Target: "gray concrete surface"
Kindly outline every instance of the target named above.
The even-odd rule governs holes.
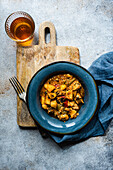
[[[0,170],[70,170],[113,170],[113,120],[111,123],[105,135],[106,136],[92,138],[78,144],[61,148],[54,141],[49,138],[45,139],[42,138],[38,130],[28,129],[23,130],[18,127],[16,119],[16,96],[15,92],[9,83],[8,79],[14,75],[16,75],[16,44],[5,34],[4,24],[6,19],[9,14],[15,11],[22,10],[28,12],[34,19],[36,26],[36,34],[38,37],[38,32],[39,24],[45,21],[50,21],[54,23],[57,33],[57,45],[67,45],[76,46],[79,48],[81,57],[81,65],[88,69],[91,64],[101,53],[113,50],[113,1],[111,0],[47,0],[0,0],[0,70],[1,75],[0,78]]]

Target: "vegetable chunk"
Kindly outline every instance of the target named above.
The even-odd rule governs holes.
[[[42,104],[42,107],[45,109],[47,109],[47,105],[46,104]]]
[[[67,86],[65,84],[60,86],[60,90],[62,90],[66,89]]]
[[[73,90],[77,90],[80,89],[81,85],[76,79],[69,87],[69,89]]]
[[[74,118],[76,118],[79,113],[78,114],[76,110],[72,110],[69,112],[71,119]]]
[[[69,118],[70,117],[66,114],[62,114],[57,117],[61,120],[68,120]]]
[[[45,97],[43,96],[41,96],[41,104],[43,105],[45,102]]]
[[[56,93],[48,93],[48,96],[51,98],[49,99],[54,99],[56,97]]]
[[[51,102],[51,107],[56,108],[57,106],[57,102],[58,101],[54,100],[52,101]]]
[[[45,104],[50,105],[50,100],[48,96],[49,95],[46,95],[45,102]]]
[[[54,90],[55,88],[56,87],[50,84],[45,84],[44,87],[50,92]]]
[[[73,94],[72,90],[68,90],[67,92],[66,90],[66,98],[70,100],[73,100]]]

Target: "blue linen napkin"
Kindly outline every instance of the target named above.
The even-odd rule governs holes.
[[[110,123],[113,117],[113,52],[109,52],[107,53],[102,55],[95,61],[93,63],[88,69],[90,73],[91,73],[96,81],[99,91],[99,108],[97,112],[94,116],[92,120],[82,129],[75,133],[66,135],[57,135],[53,133],[48,132],[50,136],[54,139],[56,143],[69,142],[79,142],[79,141],[87,139],[87,138],[101,135],[105,135],[104,134]]]

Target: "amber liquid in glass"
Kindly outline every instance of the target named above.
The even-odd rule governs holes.
[[[32,35],[34,31],[34,25],[29,19],[22,17],[20,17],[16,19],[11,23],[10,30],[15,39],[20,40],[25,40],[31,36],[32,36]]]

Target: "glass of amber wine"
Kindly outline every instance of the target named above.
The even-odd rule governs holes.
[[[34,20],[32,18],[28,13],[22,11],[18,11],[16,12],[15,12],[8,16],[8,18],[6,20],[5,24],[5,28],[6,32],[11,39],[17,42],[18,45],[25,46],[31,46],[33,41],[35,26]]]

